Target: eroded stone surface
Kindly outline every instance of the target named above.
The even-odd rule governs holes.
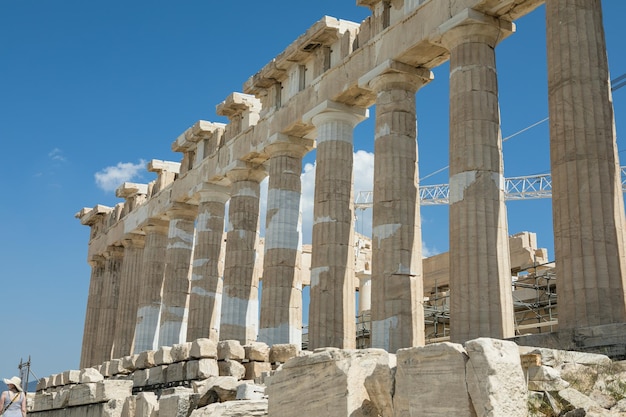
[[[231,376],[237,379],[243,379],[246,373],[246,369],[242,364],[237,361],[231,360],[218,360],[219,376]]]
[[[297,356],[299,350],[297,346],[293,344],[276,344],[271,346],[269,359],[271,363],[279,362],[283,363]]]
[[[474,409],[478,417],[499,417],[503,416],[514,417],[527,417],[527,399],[528,393],[520,361],[518,347],[512,342],[486,338],[479,338],[466,342],[465,349],[469,356],[466,366],[466,380],[470,396]]]
[[[221,403],[212,404],[206,407],[195,410],[191,413],[190,417],[259,417],[268,416],[268,404],[267,400],[257,400],[253,401],[244,401]]]
[[[285,417],[308,415],[322,415],[330,417],[343,417],[351,415],[368,416],[377,416],[384,411],[376,407],[387,409],[391,401],[391,385],[385,388],[370,386],[376,394],[371,397],[366,387],[366,379],[376,373],[384,372],[380,368],[387,369],[387,373],[391,374],[389,354],[382,350],[343,350],[332,348],[318,349],[311,355],[294,358],[283,365],[271,379],[271,383],[267,389],[270,415]],[[387,380],[392,381],[390,375]]]
[[[420,347],[401,349],[397,351],[397,370],[395,376],[395,394],[393,400],[395,412],[395,417],[403,417],[416,416],[423,412],[424,415],[445,417],[454,415],[463,416],[475,416],[465,380],[466,366],[468,356],[462,345],[450,343],[439,343]],[[445,401],[440,400],[445,397]]]
[[[265,362],[269,361],[270,347],[266,343],[258,342],[254,342],[244,346],[245,354],[246,359],[253,361]]]
[[[570,384],[566,381],[562,379],[558,371],[553,368],[545,366],[541,366],[537,367],[530,367],[527,372],[528,384],[528,389],[535,391],[558,391],[567,388]]]
[[[213,340],[206,338],[200,338],[202,339],[197,339],[192,342],[189,354],[193,358],[217,358],[217,344]]]
[[[231,359],[236,360],[241,360],[245,359],[245,352],[244,348],[238,340],[227,340],[218,342],[217,347],[217,360],[229,360]]]

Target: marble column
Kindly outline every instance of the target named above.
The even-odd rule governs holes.
[[[479,337],[507,338],[514,335],[513,311],[506,208],[504,200],[504,180],[495,52],[495,46],[502,35],[501,30],[513,24],[470,11],[470,15],[444,34],[443,43],[450,52],[450,203],[449,210],[450,244],[450,289],[451,297],[450,318],[451,341],[462,342]]]
[[[371,273],[363,271],[364,272],[357,273],[357,277],[359,280],[359,306],[358,310],[360,315],[366,312],[371,312],[372,288]]]
[[[353,224],[354,217],[353,196],[353,130],[356,125],[367,117],[367,110],[327,101],[306,113],[302,119],[313,124],[317,130],[316,173],[314,199],[314,218],[313,222],[309,324],[309,350],[321,347],[355,348],[356,343],[355,308],[355,294]]]
[[[157,349],[162,286],[164,273],[168,230],[168,221],[151,217],[143,228],[146,235],[140,287],[136,321],[133,353],[136,354],[144,351]]]
[[[229,219],[225,257],[224,276],[220,330],[220,340],[239,340],[243,345],[256,340],[258,328],[258,278],[254,274],[255,259],[259,235],[259,184],[266,175],[265,170],[241,168],[230,171],[227,175],[231,183],[231,196],[228,215]]]
[[[259,340],[270,345],[284,343],[302,345],[302,286],[300,266],[301,248],[301,219],[300,210],[302,159],[305,154],[313,148],[312,140],[278,135],[273,137],[266,151],[270,156],[269,163],[269,176],[262,291],[260,319]]]
[[[159,333],[159,346],[172,346],[186,341],[187,327],[187,311],[190,286],[190,277],[193,246],[195,221],[197,213],[197,206],[184,203],[174,203],[172,207],[167,210],[167,215],[170,220],[169,225],[163,286]]]
[[[620,169],[616,141],[612,99],[600,0],[547,0],[546,7],[548,74],[548,93],[550,124],[550,144],[552,183],[552,201],[560,329],[626,322],[625,231],[624,208]]]
[[[112,359],[112,350],[115,331],[115,320],[117,311],[119,296],[119,290],[121,274],[121,266],[124,256],[124,251],[123,247],[117,246],[109,246],[104,253],[105,263],[105,268],[103,280],[101,299],[101,307],[98,319],[96,338],[96,353],[94,359],[95,363],[100,363]]]
[[[401,348],[424,345],[423,281],[422,270],[422,245],[418,183],[417,126],[415,92],[433,78],[430,71],[391,61],[385,63],[363,77],[370,80],[367,84],[377,93],[376,104],[375,152],[373,201],[372,264],[371,282],[373,298],[371,307],[372,323],[372,347],[394,352]]]
[[[196,228],[196,238],[193,258],[187,333],[187,340],[191,341],[201,338],[208,338],[216,342],[219,341],[219,334],[223,284],[223,268],[220,264],[224,235],[225,204],[230,197],[228,187],[209,184],[204,184],[202,189],[199,193],[199,205]]]
[[[97,332],[97,327],[101,306],[101,299],[104,275],[105,271],[105,258],[101,255],[95,255],[90,258],[91,271],[91,275],[88,296],[86,311],[82,346],[80,362],[80,369],[99,364],[94,360],[95,355]]]
[[[121,358],[132,353],[135,325],[135,320],[137,312],[137,306],[139,295],[141,279],[141,269],[143,258],[143,253],[145,242],[145,236],[140,234],[131,234],[122,241],[124,249],[124,259],[121,266],[120,293],[115,321],[115,331],[113,343],[112,358]]]

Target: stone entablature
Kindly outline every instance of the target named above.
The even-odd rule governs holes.
[[[447,50],[437,45],[437,40],[450,22],[450,15],[455,16],[451,21],[458,21],[466,9],[473,8],[479,12],[502,13],[507,19],[519,17],[540,5],[542,1],[530,0],[506,7],[492,4],[484,0],[468,0],[463,2],[409,2],[415,4],[401,10],[402,19],[387,29],[385,35],[360,43],[354,48],[354,42],[347,42],[353,49],[338,47],[343,33],[358,33],[359,24],[326,17],[319,21],[258,73],[244,84],[244,91],[260,95],[272,80],[281,80],[275,71],[286,71],[285,66],[298,64],[311,55],[311,45],[330,45],[337,55],[326,71],[320,73],[296,93],[282,101],[280,108],[266,114],[268,105],[258,109],[261,117],[256,123],[253,118],[244,123],[239,133],[222,143],[216,133],[223,128],[228,130],[230,124],[220,126],[215,123],[200,121],[182,134],[172,146],[187,156],[178,171],[173,165],[151,163],[152,169],[160,174],[150,196],[154,196],[171,184],[167,189],[169,200],[149,198],[140,212],[131,212],[123,224],[114,222],[103,240],[91,242],[90,252],[99,252],[101,248],[120,240],[119,236],[139,228],[148,217],[165,212],[171,202],[193,200],[198,185],[205,181],[228,184],[226,174],[242,161],[256,165],[264,163],[270,157],[265,151],[267,141],[275,132],[300,137],[314,134],[314,125],[303,122],[303,116],[318,104],[328,100],[364,108],[375,104],[375,93],[359,85],[359,79],[371,69],[391,60],[415,67],[433,68],[448,59]],[[242,93],[233,93],[219,108],[244,100]],[[194,134],[204,138],[203,152],[194,151]],[[165,173],[182,174],[172,182],[172,175],[161,177]],[[205,152],[209,141],[217,150]]]

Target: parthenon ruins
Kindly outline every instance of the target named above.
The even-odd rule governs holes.
[[[83,208],[76,216],[91,229],[88,260],[92,268],[81,358],[82,368],[129,355],[204,338],[219,341],[259,342],[302,346],[303,275],[311,290],[306,347],[310,350],[324,347],[357,348],[356,287],[368,294],[369,346],[395,353],[398,349],[421,346],[427,342],[424,281],[418,176],[416,108],[420,87],[435,81],[431,69],[450,60],[450,170],[449,251],[446,271],[449,294],[449,340],[460,343],[481,337],[526,340],[515,333],[512,261],[504,193],[503,161],[495,54],[498,43],[516,31],[513,21],[542,5],[545,0],[356,0],[372,12],[361,24],[324,16],[216,107],[216,114],[229,118],[226,124],[199,120],[172,143],[172,149],[182,154],[180,162],[153,160],[147,166],[158,178],[149,184],[124,183],[116,192],[123,201],[114,207]],[[535,345],[548,342],[571,346],[582,331],[599,346],[625,353],[626,292],[624,208],[600,0],[546,0],[553,219],[559,320],[550,320],[551,332],[530,336]],[[375,153],[372,237],[354,238],[353,128],[369,116],[370,106],[375,106]],[[316,148],[316,168],[312,243],[303,262],[300,214],[302,159]],[[259,183],[268,176],[267,218],[259,219]],[[371,253],[364,262],[356,240],[369,241]],[[259,249],[260,220],[266,222],[262,253]],[[360,272],[368,277],[359,285]],[[535,243],[523,247],[538,251]]]

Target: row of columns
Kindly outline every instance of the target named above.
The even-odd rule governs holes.
[[[129,353],[133,336],[135,352],[203,337],[272,343],[301,343],[302,283],[298,267],[300,252],[300,206],[302,158],[314,146],[311,140],[275,134],[267,145],[269,184],[262,299],[258,325],[258,284],[254,272],[259,225],[259,183],[267,174],[264,170],[243,165],[228,172],[229,188],[206,184],[199,192],[199,206],[178,203],[161,218],[150,219],[143,229],[146,237],[130,236],[124,243],[123,263],[119,247],[93,258],[85,337],[94,342],[83,346],[83,357],[92,362]],[[547,6],[549,89],[555,241],[558,275],[560,328],[626,321],[624,230],[624,211],[599,0],[572,6],[565,0],[548,0]],[[459,343],[480,336],[503,338],[514,336],[512,303],[495,46],[512,24],[468,10],[438,40],[450,52],[450,246],[451,338]],[[390,351],[424,344],[422,261],[417,148],[416,92],[433,77],[429,70],[389,61],[360,78],[359,85],[376,92],[375,155],[371,290],[372,346]],[[355,348],[352,163],[354,127],[367,116],[367,109],[326,101],[305,114],[302,120],[316,127],[317,139],[309,327],[309,349],[331,346]],[[219,260],[223,236],[225,203],[230,199],[224,272],[220,270]],[[584,48],[572,42],[568,37],[574,29],[586,34]],[[136,310],[135,329],[122,324]],[[99,317],[96,321],[96,297],[100,296]],[[119,306],[112,302],[119,291]]]

